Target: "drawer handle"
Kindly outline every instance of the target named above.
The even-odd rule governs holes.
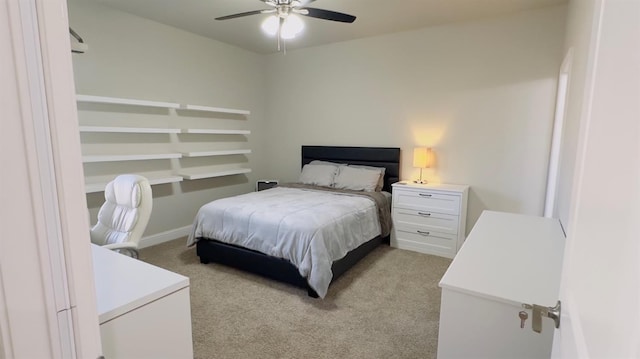
[[[419,193],[420,196],[427,197],[432,197],[432,194]]]
[[[424,216],[431,216],[431,213],[422,212],[418,212],[419,215]]]
[[[417,230],[417,233],[425,236],[429,236],[430,234],[430,232],[428,232]]]

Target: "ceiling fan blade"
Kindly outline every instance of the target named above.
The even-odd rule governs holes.
[[[236,18],[253,15],[260,14],[264,13],[265,11],[268,12],[273,11],[270,9],[268,10],[258,10],[240,13],[224,16],[215,18],[215,20],[224,20]]]
[[[356,20],[357,17],[343,13],[326,10],[322,9],[312,8],[305,7],[305,8],[299,10],[308,10],[306,14],[302,12],[300,14],[305,16],[317,18],[327,20],[335,21],[339,22],[352,23]]]

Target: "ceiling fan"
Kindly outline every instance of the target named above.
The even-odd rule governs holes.
[[[296,15],[311,17],[320,19],[346,23],[353,23],[357,17],[348,14],[322,9],[307,7],[307,5],[316,0],[259,0],[272,8],[257,10],[234,14],[215,18],[217,20],[225,20],[260,14],[274,14],[263,22],[262,27],[265,32],[278,37],[278,51],[280,51],[280,39],[284,40],[293,38],[301,31],[304,26],[302,22]]]

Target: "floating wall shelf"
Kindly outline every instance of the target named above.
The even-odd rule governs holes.
[[[181,133],[192,134],[209,134],[232,135],[248,135],[252,132],[249,130],[233,130],[211,129],[183,129],[182,128]]]
[[[150,185],[154,185],[170,183],[180,182],[184,179],[180,176],[169,176],[165,177],[159,177],[155,178],[151,177],[146,177],[149,181]],[[86,183],[85,188],[85,193],[90,193],[103,192],[109,182],[97,182],[95,183]]]
[[[182,153],[183,157],[195,157],[214,156],[235,155],[246,154],[250,154],[252,150],[246,149],[241,149],[237,150],[228,150],[206,151],[202,151],[184,152]]]
[[[177,109],[181,107],[180,104],[176,103],[143,100],[120,98],[99,96],[87,95],[76,95],[77,102],[110,104],[123,105],[141,106],[148,107],[171,108]]]
[[[186,110],[201,111],[210,112],[225,113],[245,115],[250,115],[250,111],[246,110],[223,108],[205,106],[185,104],[180,106],[180,109]]]
[[[155,133],[166,134],[175,133],[179,133],[182,131],[180,129],[160,128],[147,128],[125,127],[116,127],[94,126],[79,126],[80,132],[107,133]]]
[[[236,169],[217,171],[201,171],[199,172],[187,170],[182,170],[177,174],[188,180],[194,180],[208,178],[227,176],[247,173],[251,173],[251,169],[245,168]]]
[[[251,134],[250,130],[238,129],[192,128],[188,124],[196,124],[198,119],[194,119],[187,113],[180,113],[173,111],[163,111],[157,115],[179,116],[181,121],[179,127],[185,128],[144,127],[144,123],[135,118],[121,126],[110,126],[108,120],[103,118],[98,126],[90,125],[79,126],[79,131],[84,133],[181,134],[236,135],[246,136]],[[214,148],[196,151],[187,151],[181,153],[129,154],[102,154],[86,155],[82,157],[84,163],[178,159],[184,157],[225,156],[236,155],[245,155],[253,152],[249,149],[217,149],[223,142],[218,141],[214,137],[205,142],[219,142],[221,144],[208,146]],[[76,95],[77,103],[88,103],[146,107],[228,114],[244,116],[250,115],[250,111],[237,109],[134,99],[88,95]],[[244,174],[252,172],[251,168],[240,168],[222,169],[210,166],[203,167],[175,169],[171,172],[167,171],[162,173],[150,172],[139,174],[148,178],[151,185],[179,182],[185,180],[193,180]],[[109,180],[110,175],[101,175],[94,177],[87,175],[86,180],[86,193],[103,192]],[[95,153],[97,147],[103,148],[107,153],[109,147],[118,146],[96,136],[84,137]],[[106,167],[115,176],[122,167],[136,170],[137,166],[114,165],[100,166],[101,174]],[[167,148],[158,150],[170,152],[175,150],[174,141],[180,141],[180,136],[166,136],[166,142]],[[141,152],[147,152],[142,136],[140,140],[132,144],[137,145]],[[203,115],[213,120],[222,120],[226,118],[213,115]],[[177,161],[172,163],[172,167],[182,165]],[[237,119],[233,116],[227,116],[227,119]],[[236,165],[243,165],[241,160]],[[147,164],[146,168],[154,167]],[[198,118],[204,116],[199,113]]]
[[[99,162],[129,161],[142,160],[174,159],[183,157],[181,153],[166,153],[164,154],[140,154],[118,155],[86,155],[82,157],[84,163]]]

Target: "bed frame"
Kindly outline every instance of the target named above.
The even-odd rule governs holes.
[[[200,262],[206,264],[212,262],[223,264],[307,289],[309,296],[317,298],[317,294],[308,284],[305,278],[300,275],[297,268],[287,260],[269,256],[263,253],[229,244],[208,238],[198,238],[197,245],[197,254],[200,258]],[[391,193],[391,184],[399,181],[400,159],[400,148],[364,147],[324,146],[302,146],[302,166],[314,160],[320,160],[340,163],[386,167],[383,190]],[[361,259],[383,242],[389,243],[389,236],[383,238],[379,236],[363,244],[350,252],[340,260],[334,261],[332,266],[333,282]]]

